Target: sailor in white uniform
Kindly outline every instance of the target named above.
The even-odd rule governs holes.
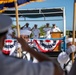
[[[66,75],[69,73],[72,66],[72,60],[70,56],[73,52],[76,52],[76,46],[72,44],[72,40],[74,39],[70,38],[67,38],[66,40],[67,48],[65,52],[62,52],[59,54],[57,60],[58,58],[58,61],[60,64],[62,68],[65,72]],[[75,56],[74,57],[75,59]]]
[[[51,30],[51,32],[60,32],[61,30],[54,24],[53,23]]]
[[[30,26],[29,28],[29,23],[27,23],[22,27],[21,28],[21,29],[28,30],[32,31],[31,30]]]
[[[43,28],[43,30],[45,33],[45,37],[47,38],[51,38],[51,32],[50,34],[51,30],[51,29],[48,22],[47,24],[46,22],[46,26],[47,27]]]
[[[33,30],[32,28],[33,39],[37,39],[40,38],[40,31],[37,27],[37,24],[35,24]]]

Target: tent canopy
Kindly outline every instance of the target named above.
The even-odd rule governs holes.
[[[20,9],[18,10],[19,14],[19,17],[25,17],[30,18],[34,18],[47,17],[51,17],[62,16],[63,18],[63,8],[45,8],[47,9],[43,8],[45,9],[41,8],[43,9]],[[10,16],[14,18],[16,15],[15,14],[15,10],[7,10],[3,13]]]

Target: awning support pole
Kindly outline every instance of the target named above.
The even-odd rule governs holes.
[[[66,36],[66,17],[65,12],[65,8],[63,8],[63,18],[64,30],[64,36]]]

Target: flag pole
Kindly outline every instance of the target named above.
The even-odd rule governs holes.
[[[16,15],[16,20],[17,32],[17,36],[20,37],[20,30],[18,17],[18,11],[17,0],[13,3],[15,3]],[[22,57],[22,53],[20,52],[22,52],[21,48],[18,48],[17,50],[17,54],[18,56],[16,57]]]
[[[76,26],[76,0],[74,0],[74,5],[73,18],[73,43],[75,46],[75,32],[76,28],[75,30]],[[72,62],[74,62],[74,51],[72,54]]]
[[[20,37],[20,30],[18,17],[18,11],[17,0],[13,3],[15,3],[16,15],[16,20],[17,32],[17,36]]]

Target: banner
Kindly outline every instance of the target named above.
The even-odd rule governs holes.
[[[57,46],[61,44],[62,41],[60,40],[31,40],[33,41],[29,40],[29,43],[28,43],[30,47],[37,49],[36,51],[43,52],[49,52],[54,50]],[[5,54],[9,55],[14,53],[14,51],[17,55],[17,49],[22,47],[18,46],[17,40],[7,39],[6,39],[4,43],[4,46],[2,52]],[[33,44],[33,45],[32,46],[32,44]]]
[[[61,42],[61,40],[33,40],[33,44],[34,43],[36,48],[42,52],[44,52],[53,51]]]

